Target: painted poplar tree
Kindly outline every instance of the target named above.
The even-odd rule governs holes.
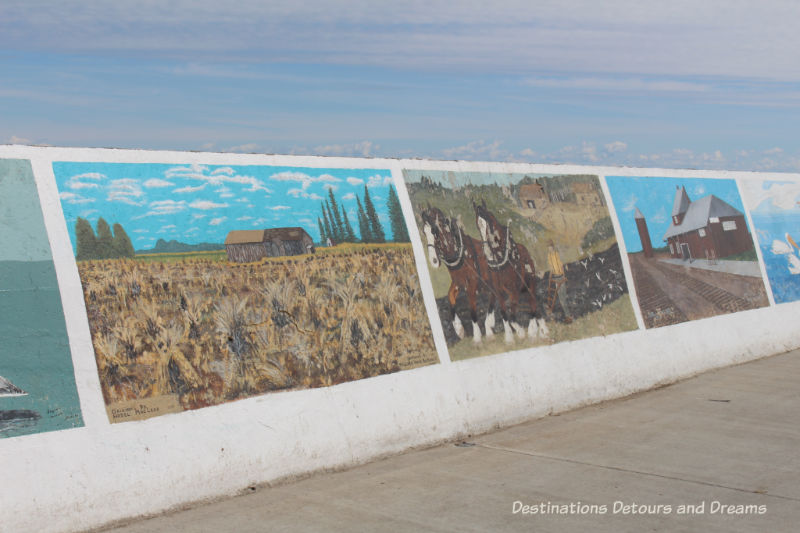
[[[135,254],[134,248],[130,239],[120,223],[115,223],[113,227],[113,237],[112,246],[114,257],[120,257],[133,258]]]
[[[358,218],[359,232],[361,240],[363,243],[372,242],[373,239],[369,228],[369,224],[363,207],[360,198],[356,195],[358,210],[357,214]]]
[[[390,185],[387,204],[391,230],[392,230],[393,240],[396,242],[410,242],[408,231],[406,226],[398,196],[393,186]]]
[[[76,260],[81,260],[94,259],[97,253],[97,245],[95,233],[89,221],[81,217],[78,217],[75,225],[76,243]]]
[[[385,242],[385,234],[375,208],[369,195],[368,187],[365,184],[364,189],[364,204],[367,220],[369,224],[371,235],[372,233],[373,242],[380,243]]]
[[[107,222],[102,217],[98,219],[96,231],[97,239],[96,253],[97,259],[106,259],[115,257],[115,253],[113,245],[113,237],[111,229]]]
[[[327,238],[329,238],[335,244],[336,239],[332,229],[326,208],[326,204],[323,202],[321,202],[321,208],[323,216],[325,233]],[[327,239],[326,242],[327,245]]]
[[[346,242],[355,242],[355,236],[346,211],[343,205],[341,207],[342,216],[344,223],[344,228],[345,238]]]

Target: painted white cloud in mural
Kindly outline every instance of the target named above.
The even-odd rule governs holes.
[[[748,180],[744,181],[740,184],[745,195],[748,199],[752,210],[765,210],[771,208],[781,210],[794,210],[800,208],[800,182],[777,182]]]

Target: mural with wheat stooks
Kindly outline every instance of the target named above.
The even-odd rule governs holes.
[[[438,362],[400,205],[388,171],[255,166],[229,167],[134,164],[53,163],[55,173],[78,264],[104,397],[111,422],[132,420],[244,398],[271,391],[326,386]],[[247,245],[247,255],[232,251],[231,243]]]
[[[455,360],[636,329],[637,325],[631,304],[615,234],[598,178],[592,175],[532,175],[497,173],[403,170],[422,242],[425,247],[435,296],[451,359]]]

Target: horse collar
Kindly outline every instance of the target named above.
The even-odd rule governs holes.
[[[457,233],[459,246],[457,254],[455,260],[449,260],[442,254],[441,260],[447,267],[452,268],[457,268],[462,263],[464,255],[464,247],[462,234],[462,230],[459,228]]]
[[[502,260],[498,262],[494,262],[489,258],[487,256],[487,263],[490,268],[495,269],[499,269],[503,267],[508,263],[509,259],[509,252],[511,248],[511,241],[510,232],[509,228],[506,228],[505,250],[504,251]]]

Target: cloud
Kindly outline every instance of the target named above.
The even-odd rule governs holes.
[[[107,194],[106,200],[110,202],[119,202],[131,205],[138,206],[143,205],[144,202],[139,200],[144,194],[137,180],[126,178],[112,180],[106,190]]]
[[[631,194],[627,201],[622,205],[621,210],[624,212],[630,212],[634,210],[639,199],[635,194]]]
[[[227,217],[223,216],[224,217],[214,218],[209,221],[209,225],[212,226],[216,226],[222,224],[226,219],[227,221]]]
[[[315,155],[336,156],[347,156],[370,157],[374,151],[380,149],[380,146],[366,140],[352,144],[337,144],[317,146],[311,150]]]
[[[666,208],[662,205],[657,213],[651,218],[652,222],[657,223],[664,223],[669,219],[666,212]]]
[[[627,143],[620,141],[615,141],[604,145],[605,151],[609,153],[615,153],[622,152],[628,149]]]
[[[64,191],[59,194],[60,199],[70,204],[79,204],[90,203],[96,200],[92,198],[87,198],[75,193]]]
[[[66,186],[72,190],[87,189],[94,189],[99,188],[99,184],[94,182],[107,178],[104,174],[96,173],[85,173],[71,176],[65,183]]]
[[[149,210],[144,214],[133,218],[135,219],[139,219],[151,216],[157,216],[168,215],[180,212],[186,209],[186,201],[177,201],[169,199],[171,200],[163,200],[150,202],[148,206]]]
[[[188,206],[194,209],[209,210],[221,208],[225,208],[230,205],[226,203],[216,203],[211,201],[203,200],[197,200],[193,202]]]
[[[259,145],[252,143],[248,143],[244,144],[230,147],[224,150],[225,152],[240,153],[256,153],[259,149]]]
[[[367,187],[371,188],[373,187],[386,186],[391,184],[392,180],[391,176],[374,175],[369,177],[367,183]]]
[[[192,193],[200,191],[205,188],[207,184],[203,184],[198,186],[187,186],[173,190],[173,193],[183,194],[186,193]]]
[[[12,136],[8,138],[8,143],[11,144],[31,144],[31,140],[26,138],[15,136],[17,135],[12,135]]]
[[[353,186],[361,185],[364,184],[364,180],[359,178],[353,177],[349,177],[347,178],[346,179],[347,183]]]
[[[107,178],[107,176],[101,173],[91,172],[89,173],[84,173],[72,176],[70,179],[77,180],[89,179],[90,180],[102,180]]]
[[[478,140],[456,147],[444,149],[441,152],[446,159],[462,159],[469,160],[480,159],[497,160],[506,159],[507,151],[500,151],[501,141],[496,140],[490,143],[483,140]]]
[[[151,178],[144,182],[144,188],[161,188],[173,186],[176,184],[162,179],[156,178]]]
[[[621,78],[613,76],[605,77],[540,77],[528,78],[523,82],[529,86],[543,88],[566,89],[618,92],[632,91],[643,92],[707,92],[713,88],[707,84],[680,80],[633,78]]]
[[[351,192],[344,195],[343,195],[342,199],[345,200],[351,200],[356,198],[356,195],[353,193]]]
[[[747,197],[752,209],[757,210],[763,203],[768,201],[769,203],[765,205],[766,208],[773,207],[779,210],[797,210],[800,206],[800,183],[792,182],[769,182],[751,181],[741,181],[741,186],[744,193]]]
[[[230,167],[219,167],[212,171],[210,175],[221,175],[219,174],[230,176],[234,175],[235,173],[234,169]]]
[[[149,233],[149,231],[150,230],[140,228],[132,230],[133,233],[138,233],[140,234]]]
[[[329,174],[322,174],[318,176],[311,176],[305,173],[287,171],[271,175],[269,179],[279,181],[299,182],[301,185],[302,191],[306,191],[312,183],[322,183],[327,184],[341,182],[342,180]]]
[[[177,226],[173,224],[168,225],[163,226],[155,233],[160,234],[161,234],[169,232],[175,232],[173,231],[177,229]]]
[[[254,218],[250,216],[243,216],[241,217],[236,218],[237,221],[244,221],[251,220]]]
[[[219,194],[220,198],[231,198],[236,196],[232,193],[230,188],[226,186],[224,186],[220,188],[213,191]]]
[[[192,164],[194,165],[184,166],[172,167],[165,171],[165,176],[170,179],[189,179],[202,181],[213,186],[219,186],[225,184],[229,184],[250,185],[244,190],[248,192],[263,191],[268,193],[272,192],[262,181],[252,176],[248,176],[236,174],[231,167],[221,167],[210,172],[208,167],[204,165]]]
[[[192,214],[191,219],[192,220],[198,220],[206,217],[206,215],[204,214]]]
[[[287,194],[291,196],[296,198],[300,197],[309,199],[314,200],[322,200],[323,197],[315,193],[308,193],[302,189],[296,188],[292,188],[287,191]]]
[[[288,210],[292,208],[290,206],[280,205],[276,205],[278,206],[274,206],[267,208],[274,211],[283,210]]]

